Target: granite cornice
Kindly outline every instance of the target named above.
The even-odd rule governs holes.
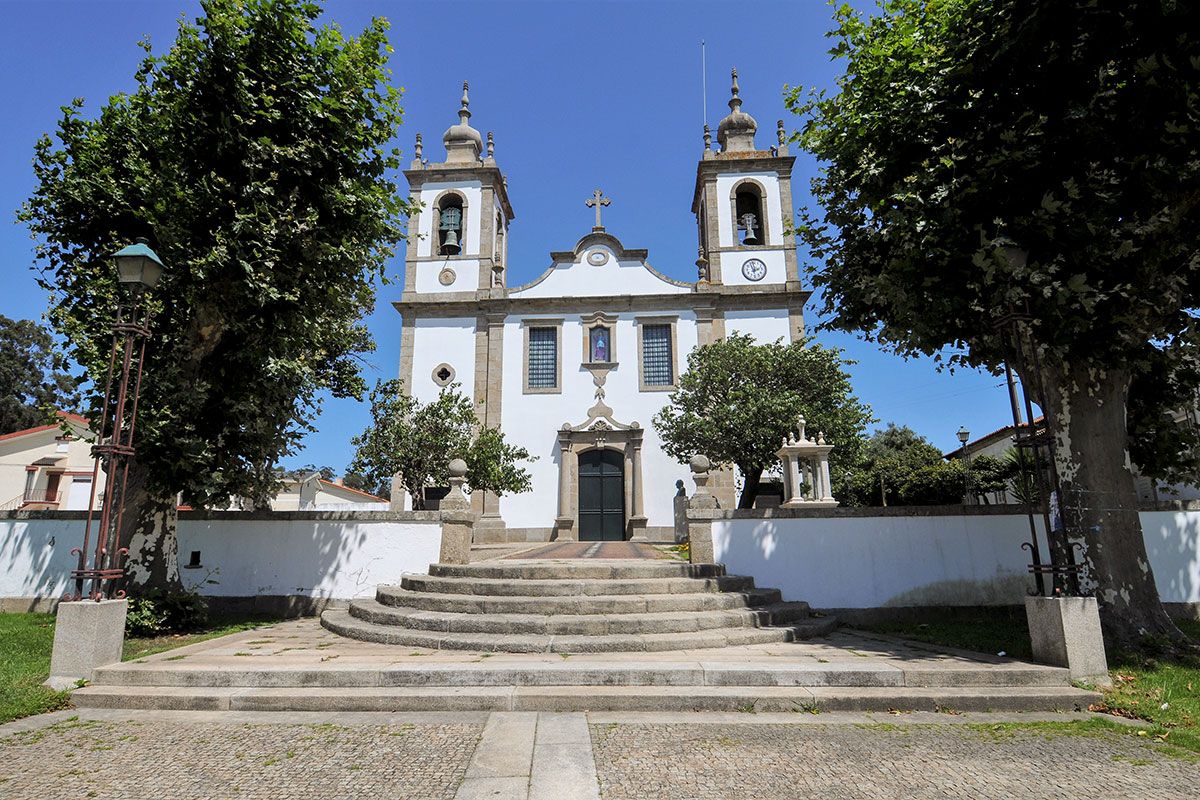
[[[706,309],[719,311],[776,309],[785,310],[806,304],[812,292],[793,288],[783,284],[773,284],[768,287],[711,285],[698,287],[691,293],[527,298],[509,297],[483,297],[465,298],[460,295],[444,295],[424,294],[394,302],[393,306],[401,315],[425,318],[452,318],[502,314],[507,315],[587,313],[598,310],[610,313],[676,311]]]

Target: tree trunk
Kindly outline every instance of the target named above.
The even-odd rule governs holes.
[[[179,573],[177,528],[178,514],[176,496],[166,497],[149,492],[146,487],[147,470],[134,459],[130,462],[128,483],[126,491],[126,510],[123,517],[120,535],[121,546],[128,548],[125,590],[131,596],[145,595],[149,593],[182,594],[186,591]]]
[[[1105,637],[1110,643],[1137,648],[1145,635],[1165,635],[1175,642],[1187,641],[1163,609],[1145,548],[1134,479],[1128,465],[1126,411],[1130,378],[1128,372],[1098,370],[1087,365],[1042,365],[1045,396],[1042,406],[1050,425],[1061,492],[1060,509],[1070,545],[1075,545],[1075,560],[1085,566],[1079,589],[1098,598]]]
[[[757,496],[762,474],[762,467],[757,468],[738,466],[742,474],[744,482],[743,488],[738,505],[739,509],[751,509]]]

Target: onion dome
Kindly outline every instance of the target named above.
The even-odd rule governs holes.
[[[758,126],[753,117],[741,111],[742,100],[740,99],[736,67],[732,72],[732,96],[729,102],[730,114],[723,118],[718,126],[717,137],[723,152],[755,151],[754,136]]]
[[[459,123],[450,127],[443,136],[443,141],[447,151],[447,163],[454,162],[476,163],[483,148],[482,138],[479,131],[470,126],[469,121],[471,114],[469,110],[468,83],[464,81],[463,86],[462,106],[459,111]]]

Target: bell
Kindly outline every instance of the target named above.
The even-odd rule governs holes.
[[[757,221],[756,215],[752,213],[746,213],[741,216],[741,222],[740,229],[745,231],[745,236],[742,242],[745,245],[759,245],[763,243],[756,233]]]
[[[446,231],[441,249],[443,254],[454,255],[459,253],[461,249],[459,243],[458,234],[456,230],[452,229]]]

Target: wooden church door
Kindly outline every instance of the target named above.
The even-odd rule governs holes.
[[[624,458],[621,452],[610,450],[591,450],[579,454],[579,541],[622,541],[625,537],[624,493]]]

